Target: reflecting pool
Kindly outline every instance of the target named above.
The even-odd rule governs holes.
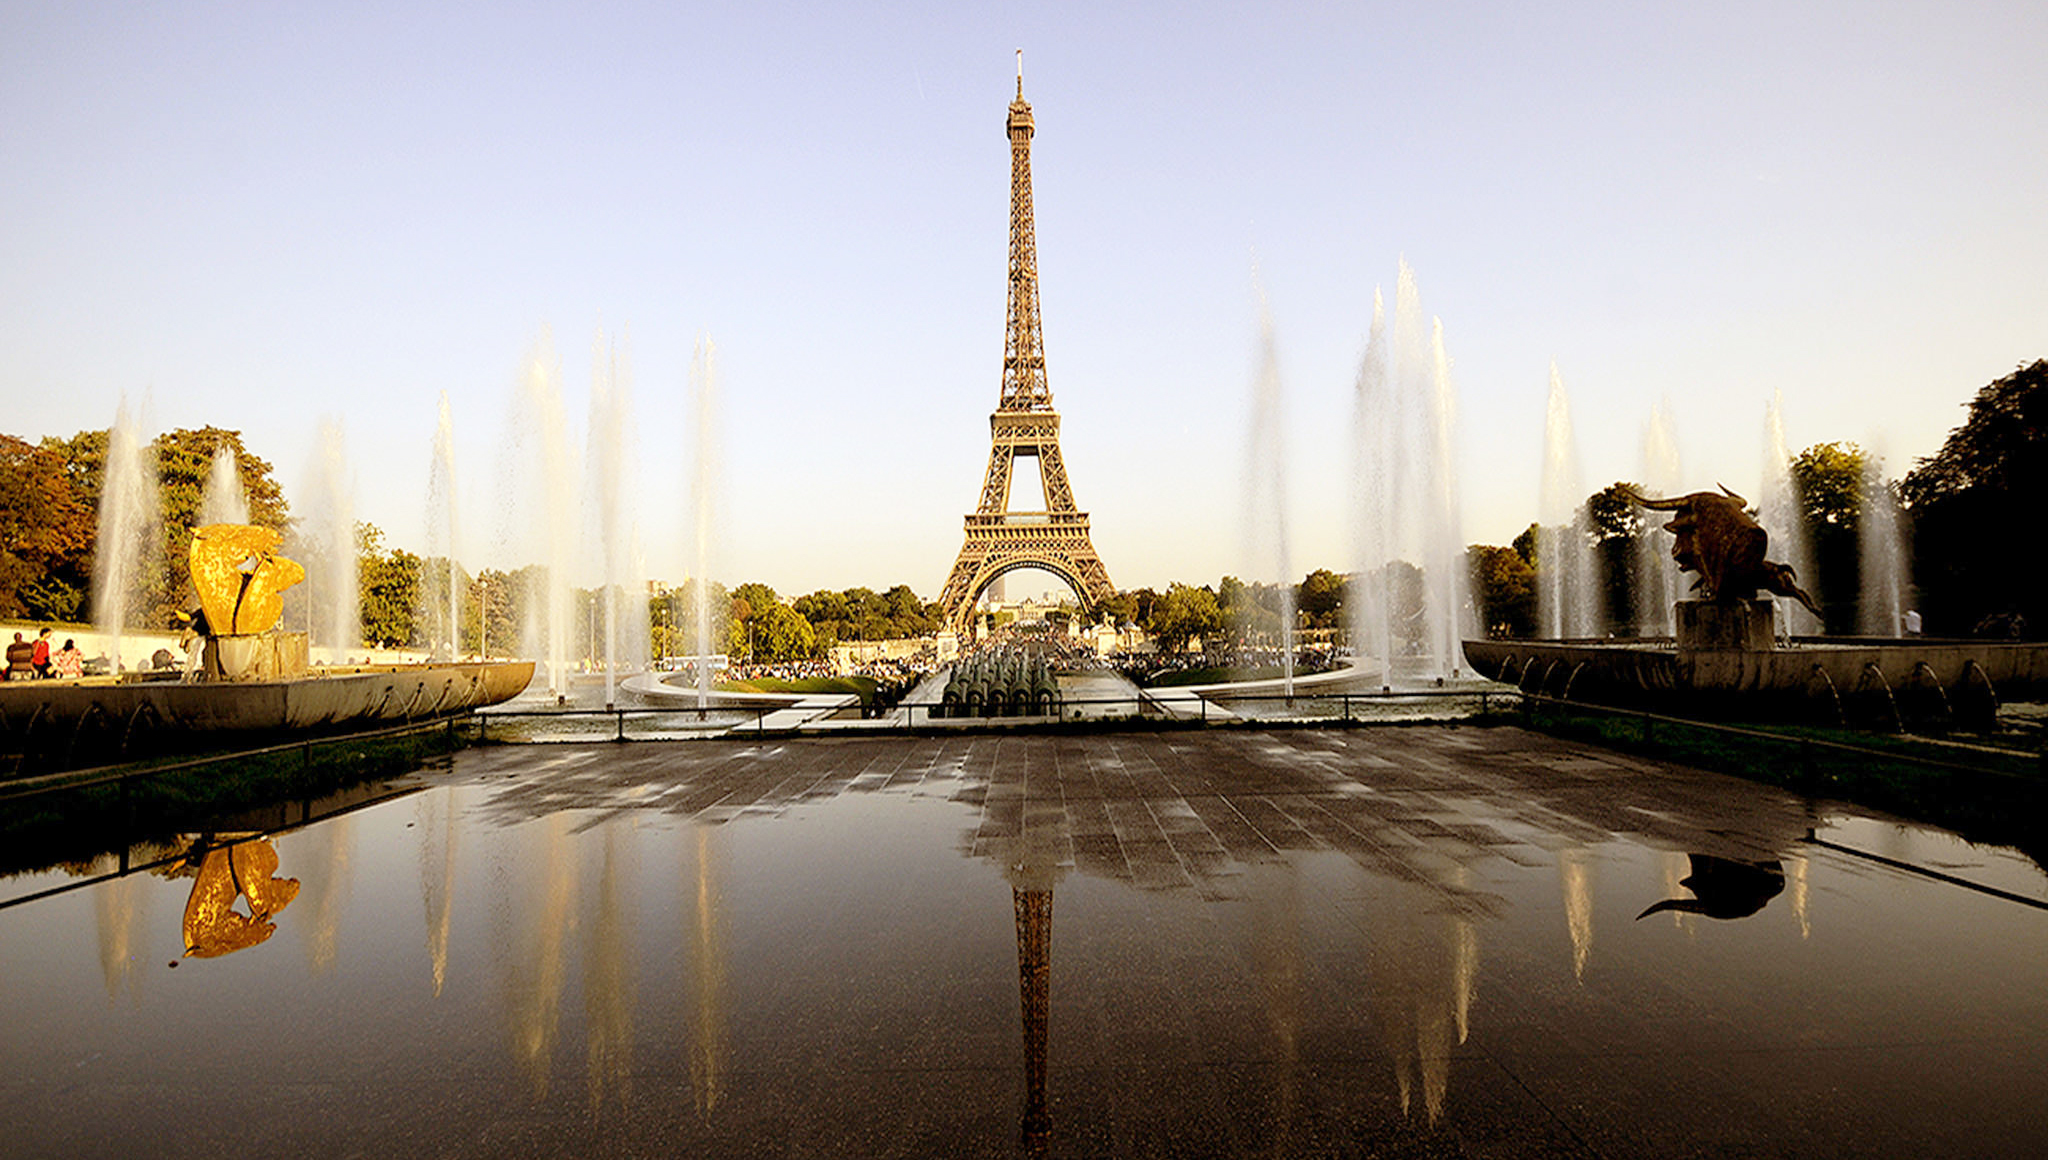
[[[660,1154],[829,1156],[2039,1154],[2048,1149],[2048,881],[2030,861],[1933,831],[1774,789],[1501,728],[1426,728],[483,747],[391,783],[223,822],[220,832],[130,850],[127,875],[113,857],[0,881],[0,900],[61,891],[0,909],[0,1093],[10,1110],[0,1153],[35,1156]]]

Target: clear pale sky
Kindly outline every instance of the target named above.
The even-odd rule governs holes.
[[[1549,363],[1568,382],[1589,487],[1638,474],[1642,426],[1668,400],[1692,486],[1757,487],[1765,405],[1780,390],[1792,447],[1841,438],[1881,446],[1897,474],[1937,448],[1977,388],[2048,351],[2048,105],[2039,83],[2048,4],[1815,4],[821,5],[9,4],[0,17],[0,429],[31,438],[109,425],[122,392],[149,399],[156,426],[235,427],[300,495],[320,416],[340,417],[352,446],[357,514],[418,548],[438,396],[455,412],[465,527],[491,528],[510,400],[523,355],[552,326],[580,448],[593,332],[630,327],[645,547],[655,577],[680,580],[688,564],[688,364],[700,334],[718,344],[725,419],[721,575],[802,590],[905,582],[935,597],[977,494],[1000,377],[1008,180],[1003,120],[1019,46],[1038,126],[1034,154],[1045,337],[1070,474],[1112,578],[1123,588],[1251,571],[1238,554],[1245,433],[1258,346],[1253,257],[1273,311],[1285,387],[1295,565],[1347,567],[1350,398],[1376,285],[1389,293],[1404,255],[1445,335],[1460,396],[1466,539],[1502,544],[1535,517]]]

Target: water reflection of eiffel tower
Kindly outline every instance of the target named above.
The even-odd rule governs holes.
[[[965,541],[938,600],[948,625],[956,632],[967,631],[977,596],[1005,573],[1021,568],[1039,568],[1059,576],[1090,609],[1116,592],[1091,542],[1088,514],[1077,509],[1060,450],[1058,417],[1047,381],[1040,316],[1029,144],[1036,129],[1030,104],[1022,97],[1021,53],[1016,96],[1009,107],[1005,130],[1011,143],[1012,163],[1008,299],[1002,388],[998,408],[991,416],[992,448],[977,509],[965,517]],[[1021,457],[1037,461],[1045,510],[1013,513],[1010,508],[1012,466]]]
[[[1021,1132],[1027,1146],[1042,1146],[1049,1137],[1052,1122],[1047,1101],[1047,1045],[1049,1006],[1050,953],[1053,890],[1029,890],[1012,887],[1018,949],[1020,1007],[1025,1056],[1026,1100]]]

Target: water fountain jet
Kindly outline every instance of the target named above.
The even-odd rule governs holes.
[[[123,635],[137,602],[145,598],[145,584],[160,555],[162,534],[154,448],[143,438],[143,417],[129,405],[124,393],[119,403],[116,420],[109,432],[97,527],[97,546],[94,559],[94,619],[107,638],[112,672],[123,670]]]

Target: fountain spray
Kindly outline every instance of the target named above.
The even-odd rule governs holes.
[[[460,653],[460,575],[457,560],[458,520],[452,413],[449,397],[445,391],[440,396],[428,491],[427,541],[429,561],[438,553],[445,557],[445,590],[434,592],[429,584],[429,613],[422,618],[432,635],[427,643],[430,657],[439,656],[443,640],[448,646],[447,660],[456,660]]]
[[[1284,480],[1285,468],[1282,389],[1272,317],[1265,293],[1259,288],[1260,361],[1254,384],[1248,460],[1246,539],[1255,568],[1264,561],[1272,562],[1278,587],[1283,686],[1290,705],[1294,694],[1295,652],[1294,634],[1295,602],[1289,558]]]
[[[131,607],[161,551],[161,524],[154,448],[143,439],[144,416],[131,409],[124,393],[118,405],[116,420],[109,433],[97,527],[97,548],[94,561],[94,617],[108,640],[112,671],[121,672],[123,637]]]
[[[699,339],[694,353],[691,378],[694,399],[697,442],[695,459],[696,473],[693,494],[695,517],[693,522],[695,583],[694,594],[696,673],[699,709],[709,705],[712,680],[711,672],[710,559],[717,468],[716,349],[708,336]]]

